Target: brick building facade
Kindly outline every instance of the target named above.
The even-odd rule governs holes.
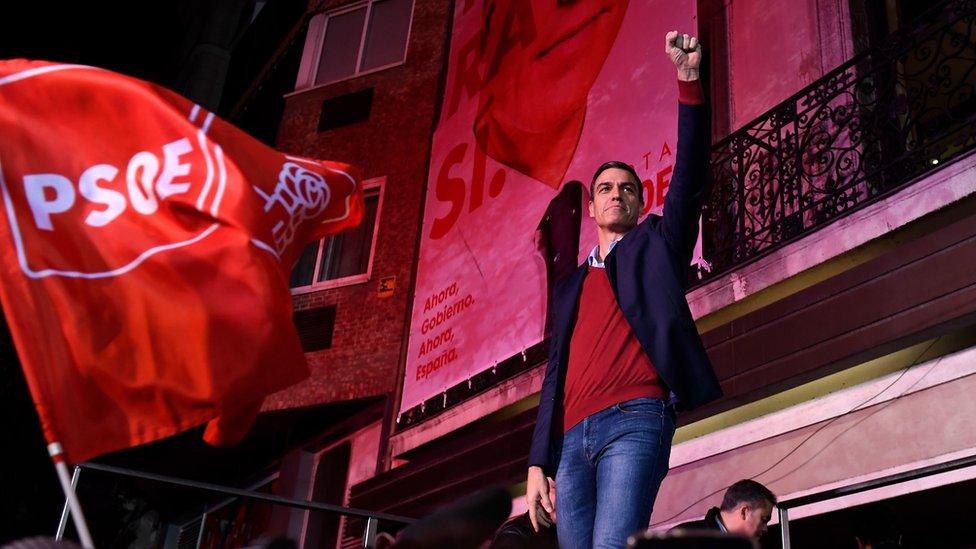
[[[294,295],[295,312],[331,306],[336,308],[332,348],[307,354],[312,378],[269,399],[268,408],[277,409],[394,394],[401,376],[399,368],[411,295],[412,270],[420,228],[431,134],[439,101],[437,94],[442,75],[451,2],[441,1],[415,3],[405,59],[401,65],[335,82],[300,89],[287,96],[277,148],[312,157],[339,159],[361,168],[365,180],[382,180],[382,201],[370,278],[362,282],[319,290],[310,289]],[[323,102],[366,91],[371,94],[367,115],[361,121],[321,131]],[[378,297],[380,280],[395,276],[395,289],[391,297]],[[319,7],[325,13],[350,3],[330,1]]]

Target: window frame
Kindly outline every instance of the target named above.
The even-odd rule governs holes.
[[[312,283],[304,286],[290,287],[291,295],[297,295],[329,289],[366,283],[371,279],[385,194],[386,176],[383,176],[362,181],[364,196],[374,191],[378,197],[368,260],[366,272],[339,278],[321,281],[317,281],[320,270],[324,247],[324,242],[332,237],[326,237],[318,240],[318,247],[312,277]]]
[[[295,91],[284,96],[315,89],[377,72],[405,64],[408,56],[414,15],[416,6],[416,0],[411,0],[410,14],[402,59],[389,64],[363,71],[359,70],[364,60],[365,44],[374,4],[382,0],[363,0],[335,9],[316,14],[310,20],[298,76],[296,80]],[[315,80],[320,62],[329,19],[364,8],[366,11],[356,58],[356,70],[353,74],[333,80],[317,84]]]

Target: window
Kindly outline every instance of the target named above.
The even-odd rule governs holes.
[[[413,7],[413,0],[367,0],[339,10],[315,16],[310,22],[301,67],[296,85],[298,89],[329,83],[401,64],[405,58]]]
[[[297,262],[291,274],[290,285],[293,291],[308,291],[364,282],[369,278],[379,218],[383,179],[364,182],[364,200],[365,210],[363,219],[359,226],[308,245]]]

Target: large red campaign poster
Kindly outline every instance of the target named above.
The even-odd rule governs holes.
[[[546,267],[535,242],[535,230],[547,206],[565,182],[576,179],[588,184],[596,167],[611,158],[631,163],[644,180],[646,211],[660,212],[673,164],[677,117],[676,72],[663,50],[666,31],[695,32],[695,4],[690,0],[592,0],[575,2],[498,0],[457,0],[455,7],[447,82],[433,144],[401,412],[542,341],[546,303]],[[580,249],[582,258],[596,244],[593,222],[584,216]]]

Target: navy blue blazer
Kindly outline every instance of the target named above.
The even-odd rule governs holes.
[[[707,186],[708,148],[709,144],[707,106],[679,104],[678,141],[674,168],[662,215],[650,215],[616,243],[604,262],[617,302],[640,344],[660,376],[677,398],[677,407],[684,409],[693,409],[720,397],[722,392],[701,340],[686,300],[685,291],[689,266],[697,238],[699,218]],[[556,414],[562,414],[561,405],[571,337],[573,332],[581,289],[587,272],[587,261],[554,285],[550,304],[551,326],[549,357],[541,392],[537,419],[529,455],[529,465],[541,466],[549,475],[553,474],[558,460],[556,452],[563,433],[553,431],[558,424]]]

